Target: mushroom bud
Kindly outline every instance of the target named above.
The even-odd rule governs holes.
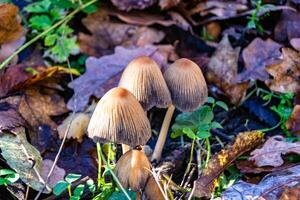
[[[151,136],[151,129],[149,120],[145,114],[143,109],[132,93],[127,90],[123,88],[118,87],[112,89],[105,94],[99,101],[91,118],[88,128],[88,136],[97,142],[110,142],[122,144],[126,144],[132,147],[140,145],[144,145],[148,141]]]
[[[133,149],[128,151],[120,157],[120,158],[116,164],[115,172],[120,182],[124,188],[130,188],[134,191],[139,192],[137,191],[143,190],[151,173],[150,174],[151,165],[146,155],[141,151]]]
[[[207,85],[201,70],[197,64],[190,60],[185,58],[176,60],[173,64],[172,63],[164,73],[165,79],[171,94],[173,105],[169,106],[160,131],[159,137],[157,142],[152,156],[152,160],[160,161],[162,150],[163,149],[169,127],[175,108],[175,107],[184,112],[190,112],[195,110],[207,101],[208,92]]]

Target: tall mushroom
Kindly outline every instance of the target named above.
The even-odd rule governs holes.
[[[146,56],[142,56],[133,60],[128,64],[123,73],[118,86],[125,88],[131,92],[137,99],[141,104],[145,111],[147,111],[153,107],[166,108],[171,104],[171,97],[168,88],[161,71],[158,65],[152,58]]]
[[[200,106],[205,103],[207,98],[208,94],[207,86],[203,75],[201,70],[197,64],[190,60],[185,58],[176,60],[173,64],[172,63],[164,73],[164,77],[165,79],[171,94],[173,105],[169,106],[163,122],[162,127],[160,131],[159,137],[152,155],[152,160],[160,161],[161,155],[167,135],[171,119],[175,109],[175,107],[184,112],[190,112],[196,110]]]
[[[151,136],[151,130],[149,121],[142,107],[136,99],[131,92],[123,88],[118,87],[110,90],[102,97],[98,103],[92,116],[88,128],[88,136],[97,142],[109,142],[125,144],[134,147],[140,145],[144,145],[148,141]]]

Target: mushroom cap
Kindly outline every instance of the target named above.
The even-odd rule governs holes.
[[[129,187],[134,191],[136,191],[143,190],[151,173],[150,174],[151,165],[147,157],[142,151],[136,150],[129,150],[129,151],[122,155],[118,161],[117,160],[115,171],[117,177],[124,188],[129,188]]]
[[[133,60],[128,64],[123,73],[118,86],[128,89],[137,99],[145,110],[148,110],[155,106],[156,107],[168,107],[171,103],[171,97],[166,83],[164,79],[161,71],[158,65],[152,58],[146,56],[142,56]]]
[[[151,136],[151,130],[150,123],[143,109],[132,93],[125,89],[124,88],[116,87],[107,92],[100,100],[97,105],[95,110],[91,118],[88,128],[88,136],[97,142],[109,142],[125,144],[134,147],[138,145],[144,145],[148,141]]]
[[[176,108],[184,112],[188,112],[196,110],[200,106],[205,103],[207,99],[208,93],[207,85],[201,70],[197,64],[190,60],[185,58],[176,60],[173,64],[172,63],[164,73],[164,76],[172,97],[172,101]]]
[[[145,195],[147,200],[163,200],[165,199],[158,185],[159,184],[161,184],[160,182],[158,183],[155,180],[153,176],[150,176],[148,180],[144,189],[144,193],[143,194]],[[163,188],[163,186],[160,187]]]

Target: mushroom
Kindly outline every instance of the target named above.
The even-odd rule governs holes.
[[[183,112],[190,112],[196,110],[200,106],[205,103],[208,95],[208,91],[206,83],[203,75],[201,70],[197,64],[190,60],[185,58],[176,60],[173,64],[172,63],[169,67],[164,73],[164,77],[170,91],[173,105],[169,106],[163,122],[162,127],[160,131],[159,137],[152,155],[152,160],[160,161],[162,150],[163,149],[172,116],[176,107]]]
[[[147,111],[153,107],[166,108],[171,104],[171,97],[168,88],[161,71],[158,65],[152,58],[146,56],[142,56],[133,60],[128,64],[123,73],[118,86],[125,88],[131,92],[137,99],[145,110]]]
[[[148,180],[144,189],[143,194],[144,194],[146,199],[149,200],[163,200],[168,198],[165,198],[163,192],[162,193],[162,188],[161,183],[156,182],[153,176],[150,176],[148,179]],[[160,186],[158,185],[159,183],[160,185]]]
[[[120,157],[116,164],[115,171],[117,177],[124,188],[130,188],[134,191],[138,192],[144,189],[145,186],[151,174],[150,171],[151,169],[151,165],[147,157],[142,151],[134,149],[128,151]]]
[[[134,147],[140,145],[144,145],[148,141],[151,136],[151,130],[150,123],[147,117],[144,112],[142,107],[133,95],[133,94],[124,88],[116,87],[107,92],[99,101],[91,118],[88,128],[88,136],[97,142],[109,142],[125,144]]]

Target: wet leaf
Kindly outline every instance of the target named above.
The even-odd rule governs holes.
[[[295,105],[295,107],[293,109],[292,113],[290,117],[286,123],[286,126],[288,130],[289,130],[297,136],[300,136],[300,105]]]
[[[121,0],[123,1],[115,0],[111,0],[114,5],[115,6],[119,9],[122,10],[129,11],[133,9],[143,10],[144,9],[151,6],[156,3],[156,0]]]
[[[265,41],[259,38],[256,38],[243,50],[242,55],[245,65],[246,70],[241,74],[240,73],[239,78],[241,81],[250,80],[259,80],[263,81],[268,80],[269,77],[267,71],[266,73],[265,67],[275,63],[278,62],[278,58],[282,55],[280,51],[281,45],[277,43],[270,39],[265,40]]]
[[[296,184],[296,185],[289,188],[286,188],[282,194],[281,195],[279,199],[280,200],[296,200],[300,199],[300,183]]]
[[[12,132],[16,134],[6,133],[0,136],[0,143],[1,153],[4,158],[9,166],[13,169],[19,174],[22,181],[34,189],[38,191],[42,189],[44,184],[44,180],[41,176],[42,164],[42,159],[40,154],[38,150],[34,148],[31,144],[28,143],[26,137],[24,128],[18,128]],[[44,192],[49,193],[46,189]]]
[[[18,14],[19,10],[18,7],[12,4],[0,4],[0,45],[5,44],[3,43],[11,42],[20,38],[23,34],[23,29],[20,23],[20,18],[18,18]]]
[[[267,81],[267,83],[268,87],[272,90],[277,92],[286,93],[288,92],[293,93],[297,93],[300,89],[300,84],[299,80],[300,74],[300,54],[297,52],[291,49],[287,48],[283,48],[282,51],[283,56],[283,60],[279,63],[266,67],[266,71],[274,78]]]
[[[300,165],[296,165],[298,166],[291,167],[287,169],[282,169],[284,170],[274,172],[264,177],[260,183],[256,185],[256,184],[247,183],[243,181],[239,181],[229,188],[223,192],[221,198],[224,199],[232,199],[236,200],[253,199],[268,199],[272,200],[274,199],[278,199],[283,191],[283,189],[287,187],[291,187],[298,183],[299,183],[300,169]]]
[[[251,157],[248,159],[255,161],[256,166],[260,167],[265,166],[271,166],[276,167],[280,166],[284,164],[284,162],[281,156],[286,154],[293,153],[300,154],[300,143],[296,142],[297,143],[293,143],[285,142],[283,137],[278,135],[272,137],[268,139],[260,149],[257,149],[251,152]]]
[[[9,103],[4,100],[2,101],[0,101],[0,131],[13,129],[17,127],[24,126],[25,124],[24,120],[18,112],[16,107],[18,106]]]
[[[222,40],[219,44],[218,47],[212,56],[208,64],[207,71],[207,79],[209,83],[213,83],[217,85],[225,94],[229,98],[230,102],[234,104],[238,104],[243,101],[246,94],[248,87],[248,82],[240,83],[236,83],[237,73],[237,69],[238,71],[237,65],[240,49],[241,48],[235,48],[237,49],[232,48],[227,35],[225,35]]]
[[[98,59],[94,57],[89,57],[86,61],[86,72],[81,76],[69,84],[69,87],[73,88],[75,93],[68,103],[68,108],[72,110],[81,111],[85,108],[88,103],[91,96],[98,98],[102,97],[104,93],[113,87],[117,86],[121,73],[128,63],[133,59],[141,55],[150,56],[161,66],[166,65],[167,61],[165,57],[163,57],[158,48],[154,46],[146,46],[132,49],[128,49],[121,47],[117,47],[114,54],[104,56]],[[76,105],[74,105],[75,101],[74,101],[76,97]]]
[[[61,168],[56,165],[54,168],[54,170],[48,181],[48,185],[52,188],[53,188],[55,184],[59,181],[64,179],[66,173],[64,169]],[[48,159],[44,160],[42,162],[41,176],[45,181],[51,168],[53,164],[53,161]]]
[[[108,54],[112,53],[114,48],[117,46],[131,47],[134,46],[144,46],[148,44],[158,43],[165,37],[164,33],[153,28],[148,27],[115,22],[108,20],[104,10],[100,10],[99,12],[91,14],[82,20],[84,25],[85,25],[92,35],[81,33],[79,35],[79,43],[81,52],[91,56],[95,56],[97,57]]]
[[[243,132],[238,135],[233,145],[227,147],[217,154],[212,157],[209,162],[207,167],[203,170],[201,175],[195,183],[195,187],[194,197],[210,197],[214,189],[215,184],[220,174],[235,160],[241,155],[255,147],[262,142],[263,137],[263,133],[258,131],[252,131],[248,132]]]

